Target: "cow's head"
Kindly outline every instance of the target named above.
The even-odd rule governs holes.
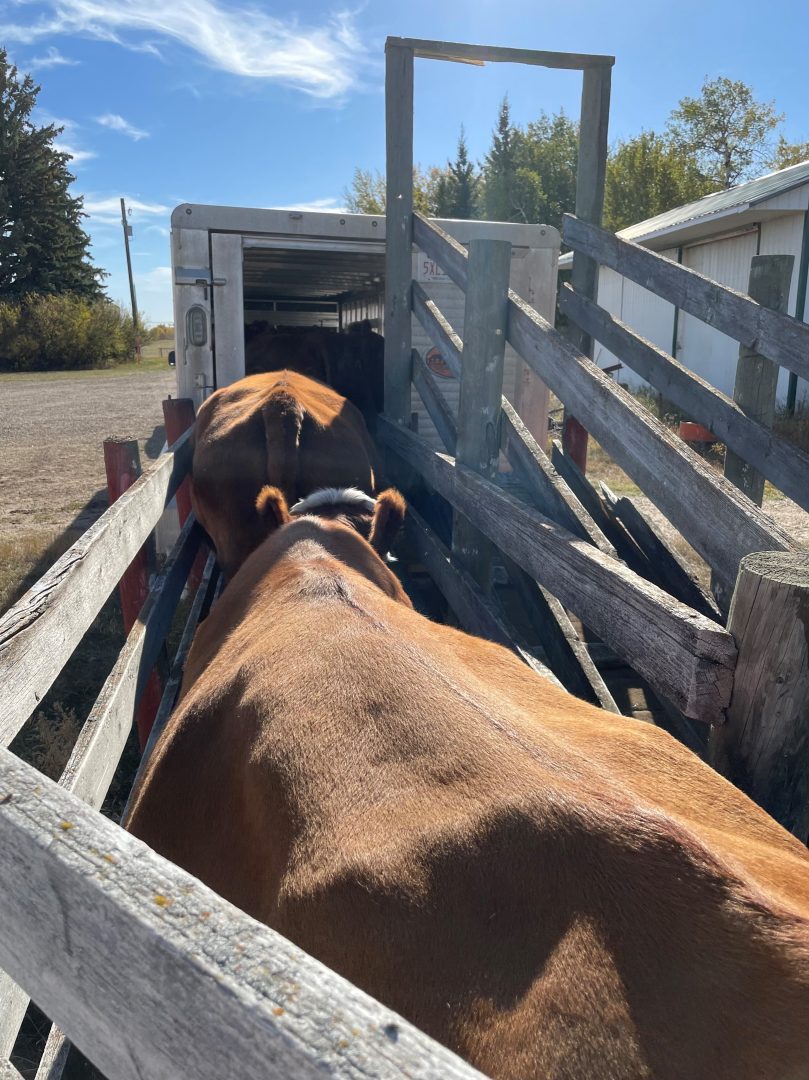
[[[265,485],[256,501],[256,509],[268,533],[285,524],[308,517],[339,522],[357,531],[383,559],[389,553],[403,524],[407,504],[401,494],[394,488],[387,489],[374,499],[358,489],[325,488],[312,493],[289,509],[281,490]]]

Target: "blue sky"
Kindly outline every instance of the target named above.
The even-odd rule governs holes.
[[[108,294],[128,303],[118,200],[122,194],[132,209],[133,253],[139,304],[151,322],[171,320],[169,220],[171,208],[183,201],[238,205],[339,207],[355,166],[384,169],[384,39],[391,35],[615,55],[610,141],[650,128],[661,129],[679,97],[698,94],[704,76],[726,75],[749,82],[760,99],[772,100],[787,117],[783,132],[790,141],[809,140],[806,82],[809,5],[791,0],[773,0],[764,7],[746,2],[682,0],[678,3],[577,0],[551,4],[536,0],[369,0],[352,8],[311,0],[288,7],[274,2],[245,5],[225,0],[0,0],[0,40],[19,67],[41,82],[39,120],[63,123],[62,145],[74,152],[75,191],[84,195],[95,261],[110,272]],[[541,110],[578,112],[581,77],[576,73],[496,64],[483,69],[423,60],[416,64],[415,153],[421,165],[443,164],[452,153],[463,122],[473,158],[485,155],[500,99],[508,92],[514,119],[525,123]]]

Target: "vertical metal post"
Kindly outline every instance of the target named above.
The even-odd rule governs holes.
[[[129,241],[132,229],[127,220],[125,201],[122,196],[120,201],[127,267],[131,300],[131,304],[135,345],[136,362],[141,362],[140,324],[131,260]]]
[[[501,408],[505,342],[507,330],[511,245],[508,241],[476,239],[470,242],[464,323],[464,346],[460,385],[456,460],[490,480],[494,479],[498,469],[500,444],[499,431]],[[455,514],[452,544],[453,556],[472,574],[483,589],[488,592],[491,579],[492,545],[464,516]]]
[[[384,398],[385,413],[392,420],[407,426],[411,410],[411,302],[412,256],[413,154],[413,48],[387,43],[386,48],[385,104],[386,108],[386,244]]]
[[[607,154],[607,145],[611,80],[611,65],[602,64],[584,69],[583,76],[580,122],[576,201],[576,216],[587,222],[600,225],[602,220]],[[572,285],[577,292],[591,300],[597,298],[598,266],[594,259],[575,251],[572,272]],[[588,435],[582,425],[566,411],[563,434],[563,446],[582,471],[586,471],[586,462]],[[592,339],[582,331],[575,329],[572,335],[575,344],[584,355],[592,356]]]

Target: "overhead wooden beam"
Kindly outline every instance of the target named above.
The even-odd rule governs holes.
[[[667,353],[639,335],[619,319],[573,291],[569,285],[562,285],[559,292],[560,308],[567,317],[574,321],[691,418],[707,427],[724,443],[762,473],[776,486],[805,509],[809,509],[809,453],[781,438],[755,419],[746,415],[736,402],[691,371]]]
[[[809,380],[809,324],[787,315],[768,309],[745,295],[718,283],[693,270],[587,222],[566,214],[563,220],[563,238],[567,244],[643,287],[799,376]]]
[[[445,60],[459,62],[506,62],[560,69],[579,70],[602,66],[612,66],[615,62],[615,57],[607,55],[570,53],[550,51],[528,50],[422,39],[387,37],[386,47],[393,45],[412,49],[415,56],[420,58]]]
[[[614,650],[689,717],[710,722],[720,721],[729,700],[736,652],[732,638],[725,630],[630,571],[626,566],[577,538],[536,511],[448,457],[436,452],[411,432],[384,421],[380,425],[380,438],[420,474],[460,512],[474,518],[477,526],[505,553],[599,634]]]

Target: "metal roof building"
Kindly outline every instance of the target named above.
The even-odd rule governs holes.
[[[809,160],[679,207],[618,232],[619,237],[641,244],[741,292],[747,292],[751,257],[757,254],[793,254],[794,262],[787,312],[808,322],[807,281],[809,274]],[[598,303],[725,393],[732,395],[738,354],[738,343],[604,266],[599,274]],[[602,368],[616,362],[613,355],[596,342],[594,358]],[[782,370],[778,386],[778,401],[783,404],[788,397],[789,372]],[[643,381],[624,366],[618,379],[631,385],[642,385]],[[797,380],[797,401],[809,401],[809,383]],[[571,256],[563,256],[559,267],[564,267]]]

